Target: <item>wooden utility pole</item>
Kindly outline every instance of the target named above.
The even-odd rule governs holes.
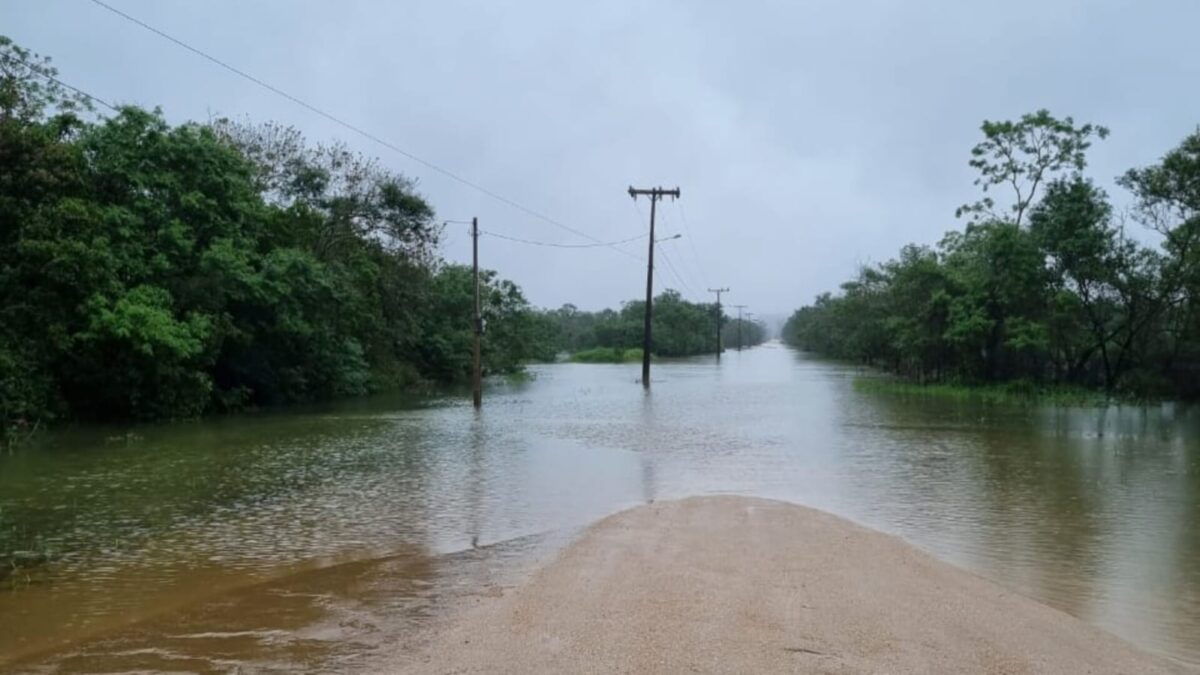
[[[476,409],[481,408],[482,396],[482,381],[481,342],[483,330],[479,276],[479,265],[478,246],[479,234],[478,221],[477,217],[472,219],[473,259],[474,294],[474,317],[473,326],[474,330],[472,382],[473,392],[473,404]]]
[[[642,382],[644,388],[650,388],[650,360],[652,345],[652,314],[653,280],[655,240],[655,225],[656,203],[666,195],[676,199],[680,197],[680,188],[666,189],[661,187],[642,189],[636,189],[630,185],[628,192],[635,201],[639,195],[645,195],[649,197],[651,202],[650,227],[648,250],[648,262],[644,319]]]
[[[713,289],[709,288],[708,291],[716,294],[717,298],[716,309],[716,355],[718,360],[720,359],[722,350],[721,327],[722,316],[721,299],[721,294],[731,290],[728,288],[721,288]]]
[[[743,338],[742,331],[743,325],[742,310],[748,306],[740,304],[732,306],[738,309],[737,330],[737,351],[742,351],[743,345]]]

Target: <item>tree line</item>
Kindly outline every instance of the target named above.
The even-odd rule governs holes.
[[[463,379],[470,373],[473,285],[471,269],[441,261],[436,252],[442,229],[412,181],[340,145],[314,145],[289,126],[222,120],[171,125],[159,111],[126,106],[105,117],[97,116],[86,98],[57,84],[50,62],[0,36],[0,429],[14,431],[59,419],[161,419],[366,393],[384,388]],[[503,374],[536,356],[538,331],[544,327],[517,286],[486,270],[482,296],[487,328],[482,353],[486,371]]]
[[[795,346],[829,356],[869,364],[921,382],[991,383],[1020,380],[1043,385],[1079,386],[1135,396],[1196,398],[1200,393],[1200,129],[1151,165],[1128,170],[1117,183],[1133,197],[1129,210],[1115,211],[1107,194],[1086,174],[1086,152],[1094,141],[1108,136],[1107,128],[1055,117],[1043,109],[1014,121],[984,122],[982,141],[972,149],[970,165],[977,170],[983,197],[957,210],[968,222],[963,229],[949,232],[936,247],[907,245],[894,260],[864,267],[836,293],[824,293],[789,317],[783,338]],[[1129,233],[1133,227],[1146,228],[1155,245],[1145,245]],[[996,190],[1011,196],[1006,209],[996,204]]]
[[[548,356],[554,353],[578,353],[602,348],[616,354],[642,348],[643,338],[645,301],[633,300],[623,304],[620,309],[606,309],[595,312],[584,311],[571,304],[542,312],[540,318],[545,324],[543,346]],[[716,353],[718,309],[715,303],[695,303],[684,299],[678,291],[667,289],[654,298],[652,321],[653,354],[664,358]],[[765,338],[762,327],[747,320],[744,324],[743,341],[747,346],[761,343]],[[732,322],[721,312],[725,347],[735,344],[730,338]]]
[[[722,327],[722,344],[725,349],[736,349],[739,345],[745,347],[758,345],[766,341],[767,334],[765,326],[759,322],[744,318],[739,319],[735,317],[723,322]]]

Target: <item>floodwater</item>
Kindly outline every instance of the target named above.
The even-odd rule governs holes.
[[[564,364],[533,367],[528,382],[490,382],[480,414],[461,395],[427,399],[379,398],[311,409],[131,429],[89,429],[55,433],[0,460],[0,670],[354,671],[404,656],[403,647],[447,606],[497,592],[557,550],[579,528],[607,514],[642,502],[700,494],[733,493],[779,498],[827,510],[904,538],[931,553],[1109,630],[1150,650],[1200,665],[1200,410],[1179,406],[1084,408],[1000,405],[856,391],[852,382],[864,373],[770,344],[744,352],[656,364],[649,394],[636,383],[640,366]]]

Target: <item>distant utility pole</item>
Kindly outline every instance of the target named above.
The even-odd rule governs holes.
[[[738,309],[737,330],[737,350],[740,352],[743,346],[742,331],[743,324],[742,311],[748,305],[741,304],[732,306]]]
[[[680,188],[666,189],[661,187],[642,189],[636,189],[630,185],[627,192],[635,201],[639,195],[645,195],[649,197],[651,202],[650,225],[648,252],[648,263],[644,320],[642,379],[643,387],[648,389],[650,385],[650,358],[652,346],[652,304],[655,234],[656,203],[666,195],[676,199],[680,197]]]
[[[717,359],[720,360],[722,350],[721,329],[722,312],[721,303],[721,294],[731,290],[728,288],[721,288],[713,289],[709,288],[708,291],[717,295],[716,311],[716,350]]]
[[[481,313],[478,242],[479,236],[478,220],[476,216],[472,221],[472,231],[474,291],[474,330],[472,379],[473,395],[473,404],[476,409],[481,408],[482,394],[481,341],[483,329]]]

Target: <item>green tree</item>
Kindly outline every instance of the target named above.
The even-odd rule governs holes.
[[[57,353],[67,347],[65,308],[47,304],[54,294],[51,289],[26,284],[28,269],[22,265],[23,230],[33,221],[44,219],[48,211],[67,208],[66,198],[82,192],[84,159],[73,139],[84,125],[76,114],[87,106],[49,78],[57,75],[48,58],[40,57],[0,36],[0,428],[7,429],[11,424],[30,425],[65,414],[65,407],[51,371]],[[48,286],[62,286],[66,291],[77,283],[62,264],[44,270]]]
[[[763,343],[766,339],[766,330],[762,323],[745,318],[739,319],[733,318],[723,325],[722,340],[726,349],[735,349],[739,343],[744,347],[751,347]]]
[[[641,348],[643,343],[644,314],[645,302],[636,300],[624,303],[620,310],[607,309],[596,312],[584,312],[571,305],[541,313],[554,337],[548,339],[554,351],[576,352],[601,347],[620,351]],[[716,352],[716,305],[688,302],[676,290],[668,289],[654,298],[654,307],[652,333],[654,354],[665,357],[678,357]]]
[[[979,181],[985,188],[1007,183],[1014,191],[1013,219],[994,212],[990,199],[959,209],[975,217],[962,231],[949,232],[935,251],[909,245],[897,259],[863,270],[836,295],[823,294],[811,305],[797,310],[784,327],[785,340],[806,349],[876,365],[918,380],[952,379],[969,382],[1023,380],[1091,386],[1115,392],[1196,397],[1200,390],[1200,206],[1200,131],[1190,136],[1155,165],[1129,171],[1119,182],[1136,196],[1135,218],[1163,236],[1161,252],[1144,246],[1127,235],[1104,193],[1081,174],[1091,136],[1106,136],[1107,130],[1053,118],[1043,111],[1013,123],[984,123],[985,141],[974,149],[972,164],[982,172]]]
[[[1160,373],[1176,388],[1193,396],[1200,395],[1200,128],[1165,155],[1159,163],[1148,167],[1130,169],[1119,182],[1134,194],[1136,201],[1134,213],[1137,220],[1162,236],[1163,257],[1158,292],[1161,309],[1166,315],[1161,323],[1160,340],[1157,346]]]
[[[167,123],[160,113],[127,106],[108,119],[83,120],[84,105],[56,85],[48,62],[0,38],[0,386],[0,426],[6,429],[55,418],[146,419],[181,417],[251,406],[353,395],[421,380],[455,380],[469,373],[472,286],[468,271],[441,264],[435,252],[441,229],[412,181],[338,145],[310,147],[296,130],[276,125]],[[547,326],[535,316],[516,286],[488,272],[484,299],[490,330],[483,353],[490,372],[506,372],[546,352]]]
[[[964,358],[973,362],[965,373],[969,377],[987,380],[1005,379],[1024,367],[1035,368],[1046,339],[1041,322],[1045,308],[1046,277],[1041,254],[1029,233],[1013,224],[993,221],[968,225],[963,233],[950,233],[942,243],[948,272],[962,292],[951,305],[948,334]]]
[[[903,248],[899,258],[880,266],[888,281],[887,298],[888,316],[883,321],[883,327],[889,335],[894,369],[921,380],[941,378],[947,366],[947,359],[951,346],[946,337],[949,326],[951,309],[956,292],[950,273],[941,262],[937,253],[925,247],[909,245]]]
[[[1109,132],[1106,127],[1089,124],[1077,126],[1071,117],[1056,118],[1044,109],[1022,116],[1018,121],[984,121],[980,126],[985,138],[972,149],[970,165],[981,173],[974,183],[980,186],[985,194],[979,201],[959,207],[955,215],[971,214],[974,219],[995,220],[1009,220],[1003,214],[994,212],[995,202],[988,193],[990,188],[1000,186],[1011,188],[1014,202],[1010,205],[1013,224],[1020,226],[1027,210],[1033,204],[1040,186],[1065,171],[1079,173],[1086,167],[1086,151],[1091,146],[1091,137],[1106,138]]]
[[[1103,385],[1111,390],[1116,388],[1123,373],[1132,365],[1135,342],[1157,316],[1161,307],[1156,291],[1158,262],[1153,255],[1125,236],[1112,222],[1112,211],[1103,192],[1089,181],[1077,178],[1050,183],[1044,200],[1031,212],[1031,230],[1045,256],[1056,293],[1054,324],[1060,333],[1056,351],[1066,369],[1065,378],[1076,383],[1086,378],[1089,362],[1099,353]],[[1082,325],[1083,331],[1074,330],[1075,325]]]
[[[445,265],[435,275],[422,312],[421,337],[415,345],[420,357],[421,368],[430,376],[442,380],[460,380],[470,377],[472,362],[474,299],[473,269],[462,265]],[[482,357],[485,373],[509,373],[519,370],[524,361],[547,356],[542,342],[544,335],[532,309],[518,287],[510,281],[501,279],[492,270],[480,270],[481,312],[484,322]]]

